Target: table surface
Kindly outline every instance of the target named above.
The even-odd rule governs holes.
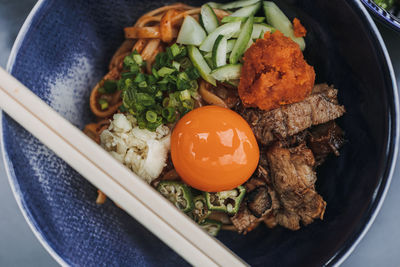
[[[4,168],[3,160],[0,154],[0,266],[56,266],[57,264],[41,245],[30,230],[21,213],[12,194]],[[354,251],[342,266],[361,266],[365,267],[380,266],[394,267],[400,265],[400,229],[399,225],[400,215],[400,210],[398,206],[400,202],[400,195],[397,191],[400,187],[400,159],[399,159],[390,189],[382,208],[370,230]],[[7,0],[0,0],[0,66],[5,67],[12,45],[23,22],[36,1],[32,0],[21,0],[17,1]],[[378,25],[389,51],[396,74],[398,85],[400,81],[400,35],[384,27]]]

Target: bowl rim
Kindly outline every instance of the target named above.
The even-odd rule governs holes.
[[[391,119],[389,127],[389,135],[387,147],[389,149],[388,154],[387,166],[380,183],[375,190],[375,195],[369,211],[369,216],[365,219],[365,223],[360,229],[356,229],[350,238],[345,241],[348,245],[344,244],[324,265],[339,266],[346,260],[355,249],[367,233],[374,222],[383,204],[390,186],[397,161],[400,129],[399,104],[399,98],[396,78],[391,60],[384,41],[374,21],[363,4],[367,5],[365,0],[360,1],[354,0],[352,1],[359,10],[366,20],[371,31],[371,36],[375,37],[378,44],[384,57],[384,61],[392,82],[393,106],[391,110]],[[0,146],[6,173],[12,192],[20,210],[25,220],[34,234],[41,244],[57,263],[63,266],[70,266],[54,249],[36,224],[34,219],[25,204],[14,172],[11,168],[12,164],[5,149],[3,129],[3,121],[5,113],[0,109]],[[6,67],[7,71],[11,73],[15,63],[16,57],[23,43],[33,21],[36,16],[40,15],[39,11],[47,0],[38,0],[24,22],[13,45]]]
[[[378,5],[372,0],[361,0],[368,9],[369,9],[376,19],[383,23],[386,26],[398,32],[400,32],[400,18],[397,17],[393,15]]]

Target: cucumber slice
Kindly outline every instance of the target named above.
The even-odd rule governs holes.
[[[238,86],[240,82],[240,80],[231,80],[223,82],[229,85],[234,87],[238,87]]]
[[[289,19],[288,18],[279,8],[274,2],[266,1],[263,2],[263,3],[265,15],[267,19],[268,23],[278,30],[280,31],[286,36],[290,38],[300,46],[301,50],[304,50],[306,45],[303,37],[297,37],[294,35],[293,26]]]
[[[227,9],[234,9],[249,6],[254,4],[260,2],[260,0],[242,0],[240,1],[236,1],[224,4],[218,4],[218,7],[216,8]]]
[[[250,39],[245,49],[246,52],[254,43],[254,42],[250,37]]]
[[[177,43],[188,45],[194,45],[198,46],[199,45],[203,42],[206,37],[206,34],[204,30],[201,26],[194,18],[190,16],[186,16],[184,20],[177,38]]]
[[[221,21],[221,23],[226,23],[239,21],[244,22],[246,21],[247,17],[237,17],[225,16]],[[254,17],[254,23],[263,23],[265,21],[265,17]]]
[[[274,30],[275,29],[265,24],[254,24],[253,29],[252,35],[251,37],[252,39],[256,39],[263,38],[264,34],[268,31],[270,32]]]
[[[254,16],[258,10],[259,10],[261,6],[261,2],[257,2],[256,4],[241,8],[230,15],[232,17],[247,17]]]
[[[211,72],[212,77],[217,80],[223,82],[225,81],[236,80],[240,79],[242,64],[229,64],[224,66],[223,66],[216,69]]]
[[[211,7],[207,4],[206,4],[201,7],[201,12],[200,21],[207,33],[209,34],[215,30],[219,25],[219,22],[217,17],[215,13]]]
[[[236,42],[236,40],[234,39],[230,39],[232,40],[228,40],[227,43],[227,53],[233,52],[232,51]]]
[[[212,57],[213,63],[213,67],[217,68],[222,66],[225,65],[226,65],[227,57],[227,38],[222,35],[220,35],[216,40],[216,41],[213,48]]]
[[[207,5],[208,5],[212,8],[216,8],[220,9],[222,4],[220,3],[212,2],[208,2]]]
[[[228,39],[230,38],[238,32],[240,31],[240,28],[241,22],[237,21],[239,22],[234,22],[225,24],[221,26],[214,30],[211,34],[207,36],[203,42],[200,47],[200,50],[208,52],[212,51],[215,41],[219,35],[223,35]]]
[[[254,17],[250,16],[243,26],[230,56],[229,61],[230,64],[234,64],[237,63],[245,51],[250,39],[252,34],[254,21]]]
[[[191,45],[189,46],[188,47],[188,53],[189,57],[193,64],[199,72],[202,78],[206,81],[215,86],[216,86],[216,81],[210,74],[211,70],[207,63],[200,52],[198,48],[192,45]]]

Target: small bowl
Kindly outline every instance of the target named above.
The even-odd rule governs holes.
[[[378,5],[372,0],[361,0],[368,9],[374,16],[376,19],[385,25],[399,32],[400,32],[400,18],[394,15],[388,11],[384,9]]]
[[[396,84],[390,60],[383,41],[374,23],[363,5],[357,0],[316,1],[302,0],[288,0],[276,2],[290,18],[298,17],[308,30],[305,58],[316,70],[318,82],[327,82],[339,89],[339,101],[346,106],[347,112],[338,122],[346,132],[347,141],[339,157],[331,157],[318,171],[317,190],[328,203],[325,218],[295,232],[279,227],[270,230],[262,226],[244,236],[229,232],[222,232],[217,238],[251,265],[314,266],[339,264],[346,258],[365,234],[377,214],[389,186],[397,153],[399,130],[399,108]],[[173,266],[186,264],[182,259],[147,230],[110,201],[101,206],[95,205],[96,189],[6,114],[2,114],[2,145],[8,176],[17,201],[31,228],[48,251],[62,264],[85,266],[134,265]],[[9,61],[8,70],[18,79],[72,123],[81,129],[94,119],[89,108],[89,96],[91,89],[106,72],[109,60],[123,40],[123,28],[132,24],[144,12],[174,1],[98,0],[76,1],[40,0],[26,21],[16,41]],[[204,2],[192,0],[186,2],[197,7]]]

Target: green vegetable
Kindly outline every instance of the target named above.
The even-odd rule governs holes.
[[[206,219],[200,224],[200,227],[204,229],[207,233],[213,236],[217,236],[222,226],[222,223],[214,220]]]
[[[252,33],[251,38],[252,39],[256,39],[263,38],[265,33],[268,31],[269,32],[275,31],[274,30],[274,28],[268,25],[264,24],[254,24]]]
[[[189,57],[203,79],[213,85],[216,86],[216,82],[214,78],[210,75],[211,70],[199,50],[194,46],[188,46],[188,51]]]
[[[200,223],[204,221],[211,213],[211,211],[209,211],[207,207],[206,202],[204,195],[200,195],[198,196],[197,196],[193,199],[194,207],[192,211],[191,211],[189,215],[192,219],[198,223]]]
[[[101,99],[98,100],[98,104],[100,105],[101,110],[106,110],[109,106],[109,102],[108,104],[107,100],[99,98]]]
[[[215,13],[211,7],[207,4],[206,4],[201,7],[201,12],[200,21],[207,33],[209,34],[215,30],[219,25],[219,22],[217,17]]]
[[[215,3],[212,2],[208,4],[210,5],[214,8],[226,9],[230,10],[231,9],[235,9],[243,7],[252,5],[258,2],[260,2],[260,0],[242,0],[238,1],[235,1],[228,3],[223,4]]]
[[[375,3],[384,9],[389,10],[393,8],[395,1],[396,0],[374,0]]]
[[[206,37],[206,33],[199,23],[192,17],[190,16],[186,16],[184,20],[178,35],[177,39],[177,43],[188,45],[195,45],[197,46],[201,44]]]
[[[179,209],[184,212],[190,212],[194,207],[192,194],[190,188],[185,184],[180,182],[174,181],[161,181],[157,187],[157,191],[161,193],[165,197],[169,200]]]
[[[236,11],[229,16],[233,17],[250,17],[255,15],[260,8],[261,6],[261,2],[258,2],[253,5],[248,6],[244,7],[241,8]]]
[[[208,209],[212,211],[222,211],[232,215],[237,213],[246,192],[245,188],[242,185],[232,190],[213,193],[206,192],[205,194],[206,202]]]
[[[275,28],[280,31],[286,36],[290,38],[299,45],[301,50],[304,50],[306,45],[305,44],[304,38],[300,37],[297,37],[294,35],[293,26],[291,22],[288,18],[279,8],[274,2],[266,1],[263,2],[263,3],[265,15],[269,24]]]
[[[214,45],[212,53],[212,57],[213,67],[220,67],[224,65],[226,65],[227,59],[227,39],[222,35],[220,35],[216,40],[215,44]]]
[[[237,21],[244,22],[246,21],[248,17],[238,17],[226,16],[220,21],[223,23],[235,22]],[[265,21],[265,17],[254,17],[254,23],[263,23]]]
[[[234,22],[225,24],[221,26],[216,29],[210,34],[209,34],[203,42],[200,47],[200,50],[207,52],[211,52],[215,42],[219,35],[223,35],[228,39],[229,39],[234,35],[240,31],[240,27],[241,23],[239,20],[238,22]]]
[[[229,65],[225,65],[216,69],[211,72],[212,77],[217,80],[220,81],[224,82],[225,81],[236,80],[240,79],[242,65],[240,64],[227,64]]]
[[[230,56],[229,60],[230,64],[236,64],[242,56],[246,49],[249,42],[253,31],[254,17],[252,16],[247,19],[247,20],[243,26]]]
[[[123,103],[121,111],[126,112],[130,112],[137,120],[139,127],[154,131],[162,124],[173,123],[176,119],[185,114],[194,108],[194,100],[190,99],[197,94],[198,85],[196,80],[199,78],[199,73],[189,60],[186,47],[175,44],[165,49],[166,51],[157,55],[151,74],[146,74],[141,72],[141,68],[146,64],[138,53],[134,52],[124,59],[124,69],[121,75],[121,79],[115,82],[115,86],[122,91],[122,99]]]

